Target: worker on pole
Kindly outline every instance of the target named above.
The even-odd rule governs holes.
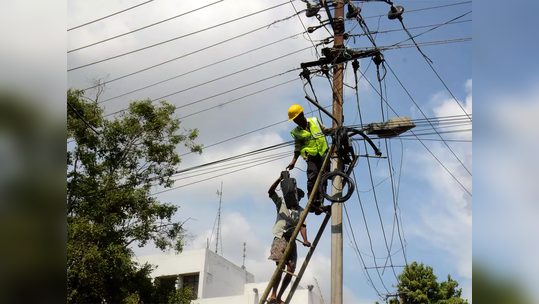
[[[280,260],[286,257],[286,262],[287,272],[284,278],[280,289],[277,294],[277,290],[282,276],[282,272],[280,272],[272,287],[271,295],[268,299],[268,303],[275,304],[285,304],[281,299],[283,294],[290,282],[296,266],[297,258],[297,250],[295,242],[292,242],[292,250],[287,257],[283,256],[290,240],[291,236],[299,221],[301,214],[304,210],[298,203],[304,195],[303,189],[296,188],[298,200],[296,200],[294,205],[288,205],[283,198],[278,195],[275,191],[282,179],[281,175],[271,186],[268,191],[269,196],[276,205],[277,213],[276,221],[272,231],[274,238],[271,248],[269,259],[276,262],[278,267]],[[310,248],[311,244],[307,238],[306,224],[303,224],[300,231],[303,239],[302,245]]]
[[[321,123],[316,117],[308,118],[304,117],[303,108],[299,105],[292,105],[288,111],[289,122],[292,119],[298,126],[290,132],[295,141],[295,147],[293,159],[285,169],[292,170],[295,166],[298,157],[301,156],[307,162],[307,181],[308,199],[310,196],[318,175],[321,169],[322,165],[328,146],[324,135],[330,134],[334,128],[328,128]],[[321,210],[325,211],[330,209],[323,206],[323,198],[315,188],[315,195],[311,203],[316,208],[312,208],[308,211],[313,212],[317,215],[321,214]],[[322,187],[327,188],[327,180]]]

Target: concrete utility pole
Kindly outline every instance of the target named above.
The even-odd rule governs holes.
[[[342,203],[334,202],[331,209],[331,304],[342,304],[343,300],[342,296],[343,290],[343,249],[342,226],[342,214],[343,208]],[[342,126],[343,120],[343,112],[342,108],[343,100],[343,63],[335,65],[333,72],[333,115],[339,122],[333,122],[333,128]],[[342,2],[336,2],[335,11],[333,20],[334,40],[334,48],[344,48],[344,41],[343,37],[344,29],[344,1]],[[336,176],[332,183],[332,196],[337,197],[342,197],[342,180],[340,176]],[[343,168],[342,161],[338,158],[332,159],[332,170],[338,169],[342,172]]]

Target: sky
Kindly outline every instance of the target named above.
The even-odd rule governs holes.
[[[304,2],[246,1],[229,2],[225,0],[166,22],[67,54],[67,84],[67,88],[82,89],[91,87],[94,79],[114,79],[178,57],[183,57],[107,84],[106,90],[99,98],[107,114],[126,108],[129,102],[146,98],[164,100],[179,107],[176,114],[182,121],[182,128],[199,128],[198,143],[208,146],[255,130],[259,130],[205,149],[201,155],[183,155],[180,170],[291,140],[290,131],[296,125],[286,121],[288,106],[299,103],[309,113],[313,107],[305,98],[297,69],[301,62],[315,61],[323,46],[314,51],[303,27],[318,25],[319,21],[294,12],[305,9]],[[343,235],[344,303],[375,303],[381,295],[394,292],[402,265],[416,261],[432,266],[440,281],[446,280],[448,274],[459,282],[465,298],[472,299],[472,135],[470,122],[465,115],[458,126],[442,125],[440,131],[461,131],[441,134],[445,143],[436,135],[418,135],[422,142],[413,137],[374,141],[389,159],[360,158],[354,171],[361,204],[356,193],[346,203],[345,230]],[[223,182],[221,249],[224,257],[237,264],[242,265],[243,242],[246,242],[246,266],[258,282],[268,281],[275,267],[267,258],[272,239],[271,230],[275,220],[275,207],[267,195],[267,189],[291,160],[291,147],[277,152],[289,151],[288,157],[258,166],[220,176],[241,167],[194,176],[188,174],[180,175],[175,187],[187,185],[156,196],[160,201],[172,203],[180,207],[175,220],[186,221],[189,237],[186,249],[205,247],[211,235],[210,249],[215,249],[215,235],[212,231],[217,214],[219,198],[216,193]],[[351,65],[346,68],[344,98],[344,125],[359,125],[358,105],[364,124],[380,122],[399,115],[419,119],[459,115],[472,114],[472,42],[468,41],[420,47],[451,92],[445,88],[416,47],[383,51],[388,71],[382,83],[384,96],[390,106],[381,107],[380,97],[370,84],[379,89],[375,65],[368,59],[360,59],[360,78],[356,100],[354,77]],[[167,0],[157,0],[123,13],[67,32],[67,52],[201,7],[214,1],[179,2]],[[401,1],[394,4],[404,6],[403,22],[407,28],[444,23],[465,14],[457,24],[448,24],[416,37],[417,42],[423,42],[472,37],[472,3],[465,3],[418,11],[414,10],[460,2],[454,1]],[[67,29],[135,5],[126,1],[68,1],[67,6]],[[324,299],[329,300],[331,253],[330,231],[327,227],[302,281],[302,285],[319,283]],[[389,7],[384,3],[358,3],[370,31],[402,29],[399,21],[386,18]],[[175,38],[277,5],[284,4],[252,16],[123,56],[81,68],[77,67]],[[323,107],[331,104],[331,86],[323,76],[312,79],[316,96]],[[377,46],[386,46],[408,39],[404,30],[374,35]],[[300,159],[291,174],[302,188],[306,189],[305,162]],[[313,240],[323,218],[311,214],[307,217],[308,237]],[[364,35],[347,40],[349,48],[372,47],[371,43]],[[309,36],[316,43],[330,35],[326,29],[320,28]],[[364,33],[355,20],[346,21],[346,30],[353,34]],[[156,248],[134,248],[136,255],[159,253]],[[422,124],[415,128],[417,134],[433,133],[430,125]],[[215,46],[211,45],[261,27],[262,29]],[[432,27],[409,29],[414,36]],[[365,154],[365,146],[358,144],[355,153]],[[298,247],[300,262],[308,250]],[[243,87],[242,86],[285,72],[285,74]],[[332,119],[322,114],[323,123],[329,126]],[[394,268],[362,268],[393,264]],[[87,97],[95,98],[95,90],[86,90]],[[257,92],[287,81],[291,82],[261,92]],[[394,179],[394,192],[389,177],[392,170]],[[395,226],[395,201],[399,225]],[[178,154],[186,154],[185,148],[179,147]],[[175,77],[149,88],[141,88]],[[325,12],[321,11],[322,20],[327,19]],[[402,88],[396,75],[410,95]],[[374,154],[369,146],[367,153]],[[247,52],[232,59],[226,59]]]

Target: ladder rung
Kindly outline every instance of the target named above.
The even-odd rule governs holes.
[[[304,242],[296,238],[296,241],[301,242],[299,243],[304,244]],[[307,246],[310,248],[311,248],[313,247],[311,243],[311,246]]]
[[[285,269],[280,270],[286,273],[299,278],[298,275],[295,274],[285,270]]]

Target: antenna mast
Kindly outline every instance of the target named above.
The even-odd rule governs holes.
[[[216,242],[216,247],[215,252],[218,253],[219,239],[221,232],[221,210],[222,198],[222,194],[223,182],[221,182],[221,188],[220,192],[218,189],[217,193],[219,196],[219,205],[217,219],[217,223]],[[221,256],[222,254],[222,245],[221,247]]]
[[[243,242],[243,262],[241,268],[243,269],[247,268],[245,266],[246,250],[246,242]]]

